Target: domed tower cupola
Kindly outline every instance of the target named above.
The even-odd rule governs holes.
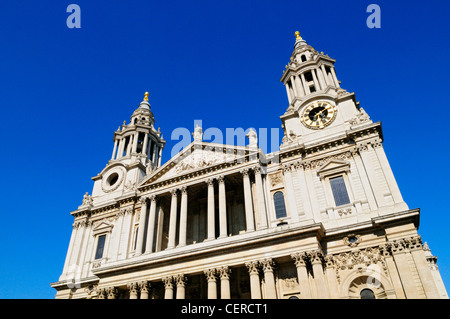
[[[327,92],[331,89],[339,89],[340,87],[334,68],[334,64],[335,60],[324,54],[323,52],[319,53],[301,37],[299,31],[295,32],[296,39],[293,52],[290,58],[289,64],[285,66],[281,80],[284,84],[286,88],[289,105],[289,109],[296,109],[304,101],[315,95]]]
[[[151,106],[149,102],[149,93],[146,92],[143,99],[138,108],[133,112],[128,125],[125,120],[122,125],[114,134],[114,140],[115,144],[111,160],[116,161],[131,160],[131,162],[139,161],[146,166],[150,164],[153,169],[159,166],[161,162],[161,153],[165,143],[162,137],[160,130],[156,130],[154,126],[155,122],[154,116],[151,110]]]
[[[153,126],[155,122],[153,114],[151,110],[151,106],[149,102],[149,94],[147,91],[143,100],[133,114],[132,114],[130,122],[133,124],[141,124],[149,126]]]
[[[305,62],[310,61],[314,53],[316,53],[315,49],[311,46],[307,44],[307,43],[300,35],[299,31],[295,31],[296,41],[294,45],[294,51],[292,54],[291,58],[291,62],[295,61],[295,62],[299,64]]]
[[[143,100],[138,107],[133,113],[128,124],[125,120],[122,125],[114,132],[114,145],[112,155],[105,168],[96,176],[92,178],[95,182],[92,197],[95,205],[109,200],[122,195],[128,192],[135,191],[137,186],[143,179],[146,175],[150,173],[161,165],[162,151],[166,142],[163,137],[158,127],[157,131],[154,126],[155,121],[148,98],[150,93],[146,92]]]

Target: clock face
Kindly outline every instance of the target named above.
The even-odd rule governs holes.
[[[335,118],[336,114],[336,108],[328,102],[319,101],[321,102],[315,102],[304,109],[301,119],[305,126],[311,129],[321,129],[327,126],[332,123]]]

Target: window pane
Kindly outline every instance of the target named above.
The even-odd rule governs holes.
[[[276,216],[277,220],[279,218],[286,217],[286,211],[283,193],[281,192],[276,192],[273,197],[274,197],[274,202],[275,206]]]
[[[360,293],[361,300],[362,299],[375,299],[375,296],[372,290],[367,288],[365,289],[363,289]]]
[[[95,259],[99,259],[102,258],[103,254],[104,247],[105,243],[106,235],[103,235],[98,238],[97,250],[96,251]]]
[[[336,206],[338,206],[350,203],[344,180],[342,176],[337,176],[339,177],[332,178],[331,177],[330,182],[335,202]]]
[[[134,249],[136,249],[137,245],[138,234],[139,228],[136,228],[135,240],[134,245]]]

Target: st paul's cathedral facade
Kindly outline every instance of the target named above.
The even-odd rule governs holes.
[[[193,142],[162,165],[161,158],[165,142],[160,131],[154,128],[155,119],[146,95],[127,123],[114,132],[112,156],[105,168],[94,178],[92,194],[85,194],[81,205],[70,214],[74,217],[73,229],[63,269],[58,281],[50,284],[56,291],[56,298],[119,299],[309,299],[313,298],[438,299],[448,297],[436,263],[436,258],[418,233],[420,209],[410,209],[403,199],[383,148],[383,136],[380,122],[373,122],[352,93],[342,89],[334,68],[335,60],[313,48],[297,32],[294,50],[281,78],[290,104],[280,117],[284,135],[278,152],[266,154],[259,148],[256,132],[250,131],[247,146],[217,144],[202,141],[202,127],[195,127]]]

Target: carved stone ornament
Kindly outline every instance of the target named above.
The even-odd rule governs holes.
[[[306,169],[315,169],[321,167],[326,163],[332,160],[336,160],[345,161],[351,159],[353,155],[350,151],[347,151],[342,153],[330,156],[325,157],[320,159],[307,161],[309,160],[307,160],[302,162],[303,167]]]
[[[353,251],[338,254],[331,257],[333,259],[335,266],[336,274],[339,284],[340,282],[340,272],[346,270],[358,269],[362,270],[366,267],[372,267],[380,265],[382,270],[383,270],[387,276],[387,269],[384,258],[382,252],[379,247],[370,247],[365,249],[355,250],[351,250]]]
[[[164,284],[165,288],[172,289],[173,289],[173,277],[171,276],[166,277],[162,278],[162,280]]]
[[[283,178],[281,173],[279,172],[276,173],[271,175],[270,174],[270,178],[271,186],[276,186],[274,185],[281,184],[283,182]]]
[[[197,124],[195,128],[193,133],[192,133],[194,140],[194,141],[199,142],[201,142],[202,141],[203,131],[201,127]]]
[[[347,236],[343,238],[343,240],[344,244],[349,246],[352,247],[356,247],[360,242],[361,244],[361,236],[359,235],[352,234],[348,234]]]
[[[137,189],[137,183],[135,182],[131,182],[133,181],[129,180],[125,183],[124,188],[125,190],[130,191],[136,191]]]
[[[208,270],[204,270],[204,273],[208,282],[211,281],[216,281],[216,270],[214,269],[206,269]]]
[[[93,202],[93,199],[91,195],[90,196],[88,192],[87,191],[83,197],[82,204],[82,206],[92,206]]]
[[[228,266],[222,266],[224,267],[217,268],[216,271],[217,271],[219,275],[221,280],[226,279],[230,279],[230,275],[231,271]]]
[[[250,275],[253,274],[258,274],[259,272],[259,262],[257,261],[253,261],[245,263],[245,267],[246,266],[248,270]]]
[[[370,117],[369,116],[362,107],[361,107],[358,114],[356,116],[349,120],[349,123],[352,125],[356,125],[362,123],[364,123],[370,121]]]

